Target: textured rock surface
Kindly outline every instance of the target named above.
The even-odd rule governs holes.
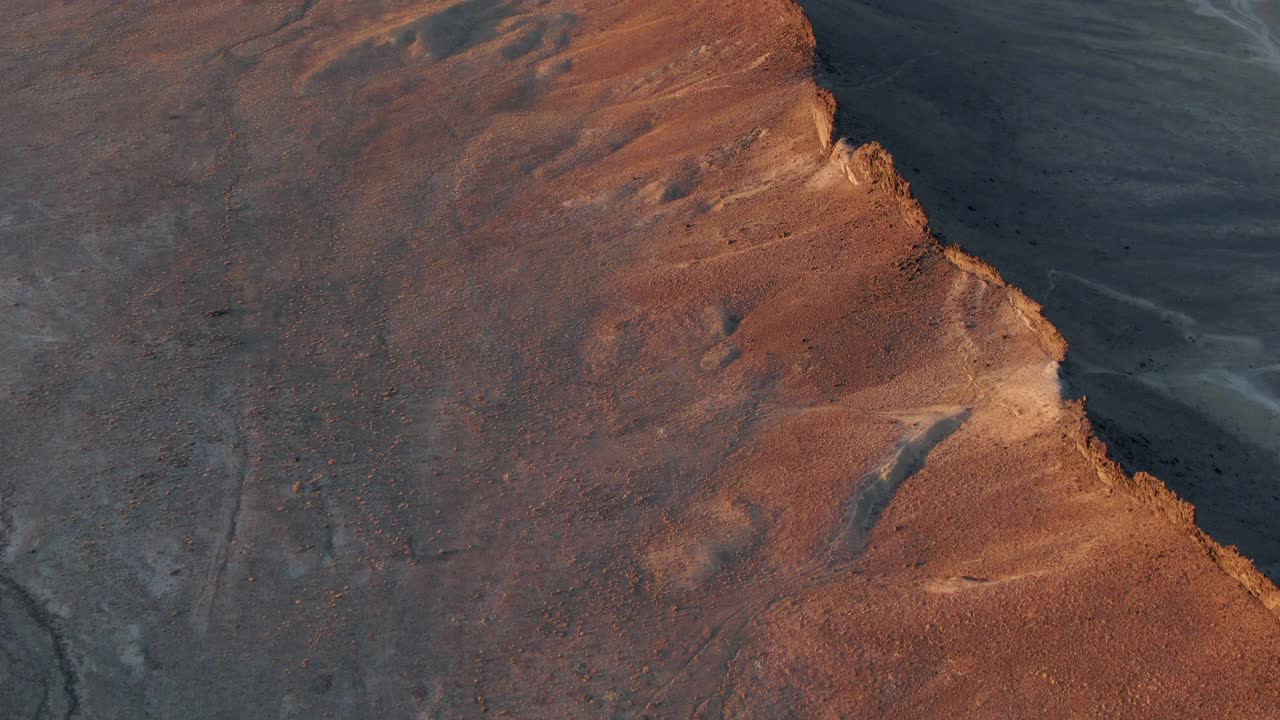
[[[14,5],[0,37],[3,184],[0,188],[0,414],[2,715],[64,718],[651,717],[969,716],[1264,717],[1277,706],[1280,637],[1274,616],[1176,521],[1100,478],[1078,410],[1060,401],[1055,354],[1002,282],[957,268],[928,237],[884,154],[854,186],[821,131],[831,105],[812,85],[812,38],[798,9],[786,2],[319,2]]]
[[[1088,396],[1091,415],[1128,468],[1156,473],[1198,505],[1203,524],[1222,540],[1239,545],[1269,573],[1280,574],[1280,367],[1276,361],[1280,335],[1280,123],[1280,4],[1270,0],[1119,0],[1103,3],[1056,0],[952,2],[948,0],[801,0],[817,31],[821,78],[843,104],[839,127],[859,142],[880,141],[897,156],[929,213],[934,230],[991,262],[1039,303],[1072,344],[1063,375],[1074,393]]]

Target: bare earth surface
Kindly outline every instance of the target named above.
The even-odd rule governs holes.
[[[854,137],[881,141],[894,152],[926,208],[935,231],[992,262],[1040,303],[1072,345],[1064,375],[1073,393],[1087,395],[1091,417],[1128,467],[1153,472],[1198,506],[1201,521],[1216,537],[1237,545],[1275,579],[1280,575],[1280,210],[1280,0],[969,0],[801,0],[817,33],[821,76],[842,102],[842,129]]]
[[[807,21],[791,3],[535,1],[61,4],[11,2],[0,38],[0,330],[0,716],[20,718],[285,718],[1280,717],[1280,637],[1274,592],[1237,557],[1204,539],[1150,478],[1128,479],[1100,458],[1079,407],[1063,403],[1056,373],[1062,349],[1027,302],[978,263],[939,249],[882,150],[827,143],[832,107],[815,88]]]

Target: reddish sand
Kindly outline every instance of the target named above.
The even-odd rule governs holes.
[[[166,3],[147,10],[20,3],[3,35],[4,167],[0,287],[5,293],[0,453],[5,459],[0,609],[9,625],[0,706],[16,717],[478,717],[1277,717],[1280,640],[1270,585],[1201,534],[1152,478],[1126,479],[1102,460],[1078,409],[1059,399],[1060,342],[1032,305],[977,261],[938,248],[883,150],[830,145],[830,104],[812,85],[812,40],[803,16],[787,2],[327,2],[312,5]]]

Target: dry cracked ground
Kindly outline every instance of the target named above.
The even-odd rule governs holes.
[[[1280,637],[1273,590],[1238,557],[1197,533],[1151,478],[1127,478],[1103,458],[1079,406],[1062,401],[1056,340],[1031,303],[980,263],[941,249],[883,149],[831,142],[832,102],[814,86],[812,31],[791,2],[529,0],[80,3],[11,1],[0,36],[0,618],[0,715],[16,718],[285,718],[1280,717]]]

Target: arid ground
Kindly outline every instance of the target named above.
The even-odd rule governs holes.
[[[1087,395],[1091,418],[1129,469],[1153,472],[1198,506],[1201,523],[1217,537],[1239,546],[1274,578],[1280,577],[1280,160],[1280,3],[1275,0],[1035,0],[1021,3],[1005,0],[801,0],[818,34],[819,76],[841,99],[841,129],[853,138],[881,141],[893,151],[927,209],[935,232],[989,260],[1040,303],[1071,344],[1064,375],[1073,395]]]
[[[1118,467],[1058,378],[1070,343],[995,265],[940,242],[889,153],[856,132],[857,96],[822,91],[811,20],[792,1],[400,0],[130,3],[10,1],[0,36],[0,716],[19,718],[1022,718],[1280,718],[1280,593],[1246,558],[1203,532],[1161,479]]]

